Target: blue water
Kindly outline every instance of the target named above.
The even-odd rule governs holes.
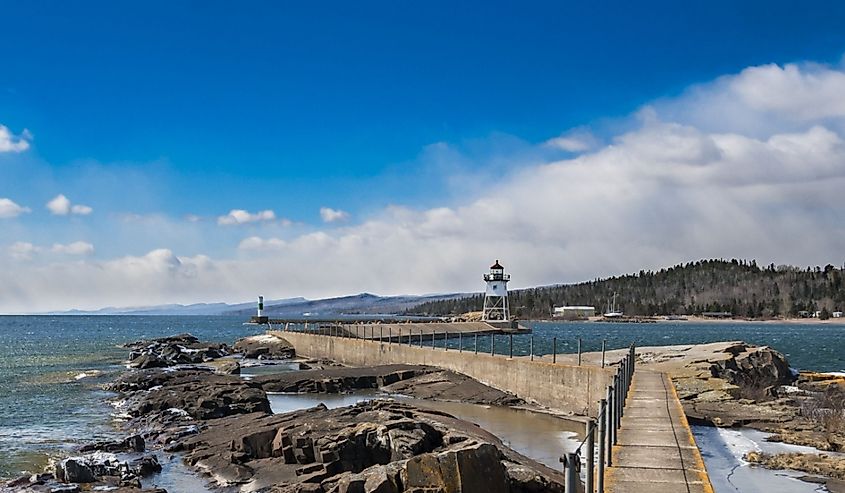
[[[121,370],[127,351],[117,346],[130,341],[189,332],[205,340],[231,342],[238,338],[262,331],[257,326],[243,326],[240,318],[223,317],[29,316],[0,316],[0,478],[12,477],[24,472],[40,471],[49,457],[66,453],[92,438],[108,438],[116,432],[110,414],[113,410],[105,400],[111,396],[99,387]],[[98,376],[76,379],[82,372],[92,370],[103,372]]]
[[[554,338],[558,353],[577,353],[578,337],[582,338],[582,352],[601,351],[602,340],[607,341],[607,349],[622,349],[633,343],[639,346],[654,346],[709,343],[721,341],[740,340],[757,345],[768,345],[785,354],[793,368],[826,372],[845,372],[845,324],[720,323],[665,322],[649,324],[591,322],[587,323],[526,322],[534,330],[532,335],[513,336],[513,356],[522,356],[530,354],[532,336],[535,355],[552,354]],[[510,353],[509,336],[495,336],[495,353],[505,355]],[[434,342],[439,348],[447,344],[450,349],[458,349],[460,340],[452,334],[447,342],[441,339]],[[490,336],[478,336],[478,352],[490,353]],[[474,350],[475,339],[467,336],[461,341],[465,350]],[[429,347],[432,343],[431,339],[424,339],[423,344]],[[420,344],[415,337],[413,344]]]
[[[43,467],[48,456],[63,454],[93,437],[108,437],[115,433],[106,394],[100,387],[122,369],[126,351],[117,346],[135,340],[189,332],[205,340],[231,343],[241,337],[263,331],[259,326],[242,326],[242,319],[230,317],[96,316],[0,316],[0,478],[12,477],[24,471],[37,471]],[[686,322],[650,324],[567,323],[533,322],[535,354],[549,354],[552,349],[552,338],[557,338],[558,353],[575,352],[578,337],[582,338],[584,351],[600,350],[602,340],[607,340],[609,349],[627,347],[632,341],[640,346],[713,342],[723,340],[744,340],[750,343],[769,345],[785,353],[794,368],[824,371],[845,371],[845,338],[841,337],[845,325],[731,324],[694,324]],[[531,336],[514,336],[514,355],[528,354]],[[508,354],[508,337],[498,336],[496,347],[497,354]],[[478,351],[489,352],[489,337],[480,337]],[[76,375],[95,369],[102,374],[76,380]],[[464,347],[470,349],[475,340],[464,337]],[[458,340],[454,338],[448,341],[449,347],[457,348]]]

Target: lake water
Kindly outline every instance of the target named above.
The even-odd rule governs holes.
[[[189,332],[205,340],[231,343],[241,337],[262,332],[262,327],[243,325],[241,318],[227,317],[99,316],[0,316],[0,452],[0,478],[14,477],[24,471],[39,471],[46,463],[48,456],[64,454],[91,438],[105,438],[115,433],[110,414],[112,410],[104,400],[109,396],[98,387],[123,369],[122,362],[127,352],[117,346],[130,341]],[[641,345],[687,344],[731,340],[744,340],[750,343],[770,345],[786,354],[794,368],[824,371],[845,371],[845,338],[839,337],[844,326],[828,325],[745,324],[693,324],[686,322],[651,324],[565,323],[535,322],[533,326],[535,351],[539,354],[550,353],[552,337],[558,338],[558,352],[574,352],[577,338],[582,337],[584,351],[599,350],[604,338],[610,349],[625,347],[632,342]],[[515,354],[528,354],[530,336],[516,336],[514,340]],[[508,352],[507,338],[498,337],[497,353]],[[489,351],[489,338],[480,338],[480,350]],[[457,348],[457,340],[450,340],[450,347]],[[473,341],[465,340],[467,349]]]

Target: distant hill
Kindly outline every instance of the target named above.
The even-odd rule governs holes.
[[[295,316],[299,317],[308,312],[313,316],[331,316],[345,314],[398,314],[422,303],[465,297],[465,293],[419,296],[382,296],[366,293],[356,295],[318,300],[309,300],[303,297],[273,300],[265,300],[265,314],[274,317]],[[186,305],[174,304],[143,307],[124,307],[120,308],[110,307],[90,311],[76,310],[48,313],[58,315],[202,315],[206,316],[225,315],[248,317],[255,314],[256,301],[236,304],[219,303],[202,303]]]
[[[317,300],[308,300],[302,299],[296,302],[267,306],[265,303],[265,314],[272,317],[295,316],[302,316],[305,312],[315,317],[343,314],[396,314],[404,312],[422,303],[441,301],[464,297],[467,293],[418,296],[380,296],[368,293],[363,293],[357,295]],[[252,306],[228,311],[224,314],[231,315],[251,316],[255,313],[254,303]]]
[[[108,307],[95,310],[73,310],[47,313],[62,315],[203,315],[207,316],[218,315],[223,315],[229,312],[250,309],[255,310],[256,301],[236,304],[228,304],[223,302],[211,303],[199,303],[186,305],[178,304],[172,304],[136,307]],[[309,300],[300,297],[295,298],[264,301],[266,306],[279,306],[304,302]]]
[[[649,271],[568,285],[553,285],[509,292],[512,311],[519,318],[548,317],[553,306],[570,305],[582,305],[595,306],[600,314],[614,293],[618,293],[617,303],[627,315],[699,314],[703,312],[729,312],[735,316],[756,318],[798,315],[800,311],[821,311],[825,314],[845,308],[845,270],[832,266],[802,268],[770,265],[762,268],[755,261],[718,259],[692,262],[654,271]],[[479,293],[464,298],[427,302],[408,310],[408,314],[427,315],[450,315],[482,310],[483,296]]]

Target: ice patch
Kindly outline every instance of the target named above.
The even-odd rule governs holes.
[[[85,378],[94,377],[101,375],[103,373],[99,370],[86,370],[74,376],[74,380],[80,380]]]

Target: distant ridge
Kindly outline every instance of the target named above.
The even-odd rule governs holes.
[[[315,300],[311,300],[301,297],[272,300],[265,300],[265,313],[270,316],[301,316],[307,312],[315,316],[328,316],[344,314],[390,314],[401,313],[422,303],[465,297],[468,293],[461,293],[415,296],[379,296],[368,292],[355,295]],[[135,307],[108,307],[95,310],[74,310],[40,313],[44,315],[182,315],[213,316],[226,315],[248,317],[255,314],[256,301],[234,304],[218,303],[175,304]]]

